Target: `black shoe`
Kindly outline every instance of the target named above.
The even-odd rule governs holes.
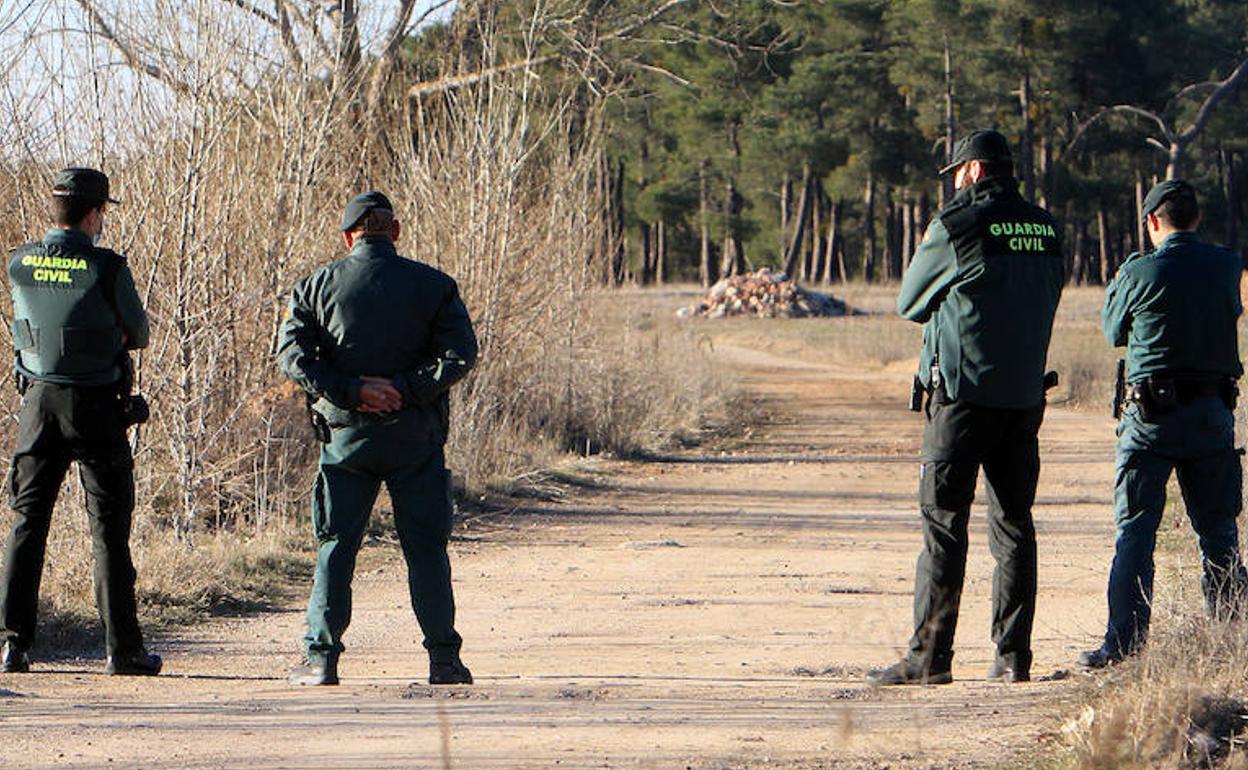
[[[890,667],[868,671],[867,680],[868,684],[879,686],[906,685],[935,685],[952,683],[952,677],[949,664],[939,665],[925,665],[917,663],[909,658],[905,658]]]
[[[339,680],[336,660],[325,660],[305,659],[305,662],[292,668],[288,677],[289,684],[297,686],[333,686],[339,684]]]
[[[473,684],[472,673],[459,659],[448,662],[430,662],[429,685],[440,685]]]
[[[1121,657],[1112,656],[1103,647],[1092,650],[1081,652],[1077,658],[1077,662],[1080,667],[1087,669],[1102,669],[1115,664],[1121,661]]]
[[[1019,665],[996,658],[986,674],[986,679],[991,682],[1017,683],[1030,681],[1029,667]]]
[[[162,660],[160,656],[142,650],[138,652],[120,656],[109,656],[106,662],[105,673],[109,675],[142,676],[154,676],[159,674],[162,668]]]
[[[18,649],[12,641],[4,643],[0,651],[0,673],[27,673],[30,669],[30,662],[27,653]]]

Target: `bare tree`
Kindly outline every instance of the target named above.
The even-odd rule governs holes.
[[[1158,112],[1132,105],[1114,105],[1103,109],[1079,125],[1069,145],[1071,149],[1081,140],[1089,127],[1111,115],[1120,114],[1146,119],[1155,125],[1158,135],[1148,137],[1147,142],[1167,155],[1166,179],[1174,179],[1179,175],[1186,157],[1187,149],[1205,127],[1221,102],[1235,91],[1248,77],[1248,59],[1244,59],[1224,80],[1190,84],[1179,91],[1170,101],[1165,110]],[[1198,109],[1191,123],[1182,128],[1173,120],[1165,117],[1166,113],[1172,112],[1183,98],[1212,88]]]

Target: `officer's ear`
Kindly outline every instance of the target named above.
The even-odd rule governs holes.
[[[395,219],[392,221],[391,234],[391,240],[397,243],[400,237],[401,232],[401,228],[399,220]]]
[[[342,234],[346,247],[349,249],[353,247],[355,238],[354,235],[354,231],[344,231]]]

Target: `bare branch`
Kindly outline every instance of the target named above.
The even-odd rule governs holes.
[[[260,19],[273,26],[277,26],[278,20],[276,17],[251,3],[244,0],[222,0]]]
[[[508,63],[486,68],[474,73],[450,76],[427,82],[418,83],[409,88],[408,95],[414,98],[475,84],[507,72],[539,66],[563,59],[566,54],[559,52]],[[667,0],[650,12],[607,33],[598,39],[598,43],[626,40],[634,32],[655,22],[674,9],[692,2],[692,0]]]
[[[1073,137],[1067,146],[1067,150],[1073,150],[1088,128],[1103,118],[1113,114],[1122,113],[1129,114],[1144,118],[1153,122],[1157,125],[1164,139],[1168,142],[1174,141],[1174,134],[1163,118],[1154,112],[1130,105],[1115,105],[1103,109],[1079,125]]]
[[[158,66],[141,58],[130,46],[121,41],[112,28],[96,9],[90,0],[75,0],[76,4],[88,15],[96,31],[104,39],[121,55],[129,67],[164,83],[180,95],[190,95],[194,92],[190,85],[170,74]]]
[[[563,58],[558,54],[552,54],[495,66],[467,74],[450,76],[431,81],[414,84],[408,91],[409,97],[418,97],[451,90],[478,83],[508,72],[541,66]]]
[[[663,67],[634,60],[627,60],[625,64],[663,77],[685,88],[693,88],[692,82]]]
[[[1220,101],[1233,92],[1244,79],[1248,77],[1248,58],[1245,58],[1229,76],[1218,84],[1216,89],[1206,99],[1200,108],[1196,117],[1192,124],[1178,135],[1177,140],[1185,145],[1196,137],[1209,120]]]
[[[1145,142],[1165,153],[1170,154],[1170,147],[1153,137],[1147,137]]]

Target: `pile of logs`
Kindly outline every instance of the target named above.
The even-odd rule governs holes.
[[[728,277],[712,286],[706,298],[698,304],[678,311],[678,316],[716,318],[748,315],[766,318],[830,317],[847,315],[850,311],[845,303],[831,296],[808,291],[799,287],[784,273],[774,273],[765,267],[755,272]]]

